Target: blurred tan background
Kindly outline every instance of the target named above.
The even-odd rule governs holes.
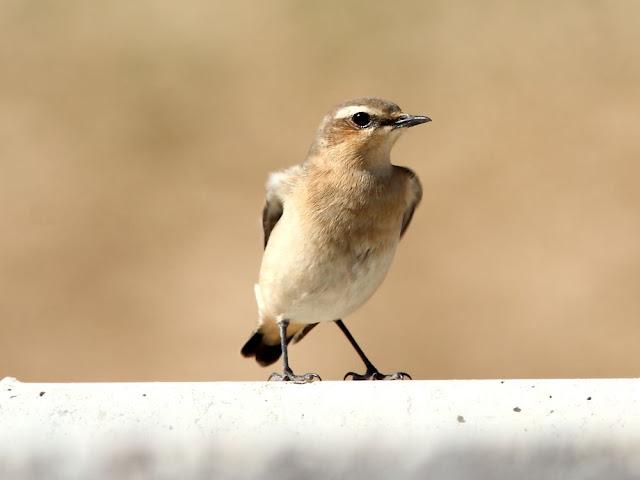
[[[422,179],[426,196],[384,285],[367,305],[345,321],[380,370],[406,369],[416,378],[640,376],[640,3],[592,1],[268,2],[155,1],[5,0],[0,7],[0,375],[34,381],[145,380],[262,380],[272,371],[240,357],[239,350],[257,321],[252,287],[260,264],[262,235],[259,220],[267,172],[302,161],[321,116],[334,104],[359,95],[383,96],[400,104],[408,112],[429,114],[435,121],[406,134],[394,151],[394,162],[412,167]],[[316,371],[329,380],[362,366],[334,324],[326,324],[291,351],[295,371]]]

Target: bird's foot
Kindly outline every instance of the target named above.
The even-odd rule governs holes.
[[[404,372],[396,372],[389,374],[383,374],[376,370],[367,370],[366,374],[358,374],[354,372],[349,372],[344,376],[344,380],[347,380],[350,376],[353,381],[362,380],[411,380],[412,378],[408,373]]]
[[[268,381],[289,381],[294,383],[299,384],[311,383],[315,381],[321,381],[320,375],[313,373],[307,373],[300,375],[296,375],[290,369],[280,373],[274,372],[269,376]]]

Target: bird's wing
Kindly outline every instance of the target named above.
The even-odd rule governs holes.
[[[280,199],[277,197],[270,199],[267,197],[266,203],[263,209],[262,220],[264,235],[264,248],[266,248],[271,232],[280,218],[283,212],[283,205]]]
[[[402,169],[407,176],[408,180],[407,206],[403,215],[401,231],[400,236],[403,236],[410,224],[415,210],[422,198],[422,187],[416,174],[411,170],[405,167],[397,167]]]
[[[266,202],[263,211],[262,217],[264,236],[264,249],[267,246],[271,232],[281,217],[283,213],[285,198],[302,171],[302,166],[296,165],[285,170],[271,173],[268,178],[266,186]],[[291,342],[296,343],[303,339],[318,323],[314,323],[305,325],[292,336],[287,338],[287,343]]]
[[[285,198],[301,171],[302,166],[296,165],[285,170],[274,172],[269,175],[266,186],[266,202],[263,209],[262,218],[264,237],[264,247],[266,248],[271,233],[282,215],[284,206]]]

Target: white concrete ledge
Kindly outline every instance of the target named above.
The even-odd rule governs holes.
[[[179,383],[29,384],[6,378],[0,382],[0,478],[182,478],[272,478],[277,474],[286,478],[425,478],[435,479],[480,478],[540,478],[562,474],[562,478],[636,478],[640,476],[640,379],[356,382],[322,382],[306,385],[257,382]],[[44,464],[47,475],[37,476]]]

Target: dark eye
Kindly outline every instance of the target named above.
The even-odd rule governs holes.
[[[371,117],[368,113],[364,112],[358,112],[353,115],[351,119],[356,125],[363,128],[368,126],[371,122]]]

